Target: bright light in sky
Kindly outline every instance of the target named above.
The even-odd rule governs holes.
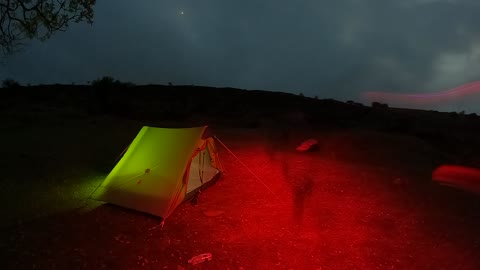
[[[184,15],[184,11],[180,11],[180,15]]]

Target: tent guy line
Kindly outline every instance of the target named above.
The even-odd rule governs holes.
[[[98,185],[88,198],[113,204],[157,216],[162,218],[160,224],[150,229],[163,228],[165,221],[175,210],[177,206],[195,196],[202,190],[216,182],[225,172],[220,160],[215,143],[217,142],[230,154],[261,184],[284,205],[286,204],[273,190],[242,161],[216,136],[206,136],[207,126],[187,128],[161,128],[144,126],[130,144],[122,153],[117,163],[104,180]]]
[[[217,136],[213,136],[215,140],[216,140],[237,160],[240,164],[246,168],[249,173],[253,175],[256,180],[260,183],[271,193],[281,202],[281,205],[285,205],[285,202],[279,198],[279,197],[273,190],[252,171],[251,171],[249,167],[236,156]]]

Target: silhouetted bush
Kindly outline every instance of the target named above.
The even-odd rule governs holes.
[[[103,77],[92,81],[91,84],[93,87],[100,88],[109,88],[128,87],[132,87],[136,85],[130,82],[122,82],[118,80],[115,80],[113,77],[109,76],[103,76]]]
[[[2,88],[8,89],[12,89],[21,87],[20,83],[10,78],[8,78],[2,81]]]
[[[123,87],[135,87],[136,85],[134,83],[130,82],[121,82],[117,80],[116,79],[115,84],[116,86]]]
[[[389,108],[388,104],[384,104],[379,102],[372,102],[372,108]]]
[[[357,106],[363,106],[363,104],[361,103],[355,102],[351,100],[348,100],[346,103],[350,105]],[[387,107],[388,109],[388,104]]]
[[[121,107],[125,107],[125,102],[118,102],[118,92],[113,92],[114,89],[121,89],[130,88],[135,86],[135,84],[128,82],[123,82],[116,80],[110,76],[103,76],[103,77],[96,79],[91,82],[91,86],[93,87],[93,94],[92,98],[94,102],[89,103],[89,108],[90,112],[95,113],[113,113],[117,114],[121,112]],[[131,107],[127,110],[130,111]]]
[[[94,98],[95,102],[90,103],[90,106],[94,105],[90,110],[95,113],[106,113],[111,110],[110,101],[110,92],[114,85],[115,81],[113,77],[108,76],[104,76],[104,77],[94,80],[91,83],[93,90]]]
[[[107,87],[109,88],[113,86],[115,81],[113,77],[108,76],[104,76],[104,77],[94,80],[91,83],[92,86],[98,88],[103,88]]]
[[[451,112],[450,111],[449,116],[453,118],[457,118],[458,117],[458,113],[456,112]]]
[[[476,113],[473,113],[469,114],[465,117],[470,120],[474,120],[478,119],[478,115]]]

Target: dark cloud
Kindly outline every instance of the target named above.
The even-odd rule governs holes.
[[[98,1],[94,26],[74,25],[67,33],[59,33],[45,43],[34,42],[22,53],[9,58],[0,71],[6,76],[15,78],[24,83],[82,83],[104,75],[110,75],[121,80],[143,83],[161,83],[192,84],[286,91],[327,98],[358,99],[362,91],[428,92],[447,89],[471,81],[479,80],[480,60],[479,4],[475,1],[435,0],[381,0],[295,1],[263,0],[228,1],[214,0],[192,1],[143,1]]]

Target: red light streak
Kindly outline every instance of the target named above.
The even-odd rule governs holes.
[[[428,105],[437,104],[460,99],[471,95],[480,92],[480,81],[474,82],[462,85],[445,91],[429,93],[411,94],[402,94],[390,92],[376,92],[370,91],[363,94],[364,98],[371,102],[375,101],[394,104],[422,105]]]

